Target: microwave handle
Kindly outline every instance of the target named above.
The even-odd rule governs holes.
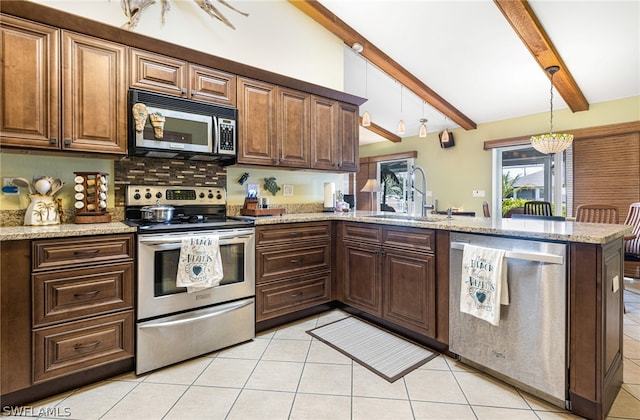
[[[212,116],[213,122],[213,136],[214,138],[213,153],[217,154],[219,151],[220,134],[218,118],[216,116]]]

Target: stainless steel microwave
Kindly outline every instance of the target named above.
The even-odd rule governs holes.
[[[237,109],[233,108],[135,89],[129,89],[129,155],[161,158],[180,158],[196,160],[218,161],[223,164],[235,164],[237,152],[236,148],[237,140],[236,124],[237,120]]]

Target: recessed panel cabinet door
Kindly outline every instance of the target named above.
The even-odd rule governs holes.
[[[4,15],[0,15],[0,61],[1,65],[0,70],[0,144],[36,148],[59,149],[59,30]]]
[[[435,259],[433,255],[396,250],[389,248],[384,248],[384,267],[383,282],[385,286],[385,301],[383,318],[400,325],[430,337],[435,337]]]
[[[372,246],[368,244],[361,244],[343,241],[343,270],[344,303],[382,318],[382,288],[381,267],[380,248]]]
[[[339,143],[340,155],[338,163],[338,169],[342,171],[353,172],[357,172],[359,164],[359,122],[358,107],[356,106],[344,103],[339,103],[339,111],[338,115],[339,121]]]
[[[288,167],[293,167],[308,168],[310,160],[309,146],[310,124],[309,119],[310,105],[310,95],[295,90],[283,88],[279,88],[278,127],[279,146],[280,154],[278,164]]]
[[[124,154],[127,150],[126,123],[127,102],[126,97],[127,90],[126,69],[127,51],[125,46],[69,32],[63,31],[62,35],[63,43],[63,138],[62,149]]]
[[[335,169],[338,160],[337,129],[338,106],[336,101],[324,98],[313,96],[311,99],[311,167],[315,169],[325,169],[330,170]]]
[[[238,90],[237,99],[239,119],[238,126],[238,163],[270,165],[278,165],[277,142],[277,121],[276,110],[277,88],[273,85],[248,79],[238,78]]]

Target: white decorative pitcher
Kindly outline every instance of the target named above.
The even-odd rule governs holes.
[[[36,226],[60,224],[60,216],[58,212],[58,206],[53,196],[45,195],[33,194],[28,196],[31,201],[25,213],[24,225],[31,225]]]

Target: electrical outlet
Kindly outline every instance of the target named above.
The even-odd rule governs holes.
[[[294,189],[292,184],[283,184],[283,196],[293,196],[294,194]]]
[[[475,197],[485,197],[485,190],[473,190],[472,192],[472,196]]]

